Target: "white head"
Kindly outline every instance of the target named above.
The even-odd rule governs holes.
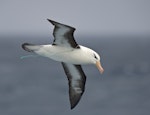
[[[101,74],[105,71],[104,70],[102,66],[100,61],[100,57],[99,54],[92,50],[91,53],[90,51],[91,57],[90,55],[92,63],[96,65]]]

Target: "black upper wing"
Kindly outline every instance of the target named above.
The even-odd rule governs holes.
[[[62,62],[63,67],[68,79],[69,85],[69,93],[71,108],[72,109],[77,105],[84,91],[85,87],[86,77],[80,65],[67,64],[67,63]]]
[[[57,45],[65,47],[78,48],[79,48],[79,47],[75,40],[73,35],[75,30],[76,29],[72,27],[64,24],[59,23],[55,21],[48,19],[46,19],[54,25],[54,29],[53,34],[54,38],[53,45]]]

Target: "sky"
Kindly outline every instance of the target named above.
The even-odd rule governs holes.
[[[150,0],[0,0],[0,35],[44,35],[52,32],[53,26],[45,19],[49,18],[56,21],[72,26],[76,28],[76,34],[91,35],[150,35]]]

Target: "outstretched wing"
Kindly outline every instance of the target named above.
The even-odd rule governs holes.
[[[54,29],[53,34],[54,38],[53,45],[57,45],[65,47],[78,48],[79,48],[79,47],[75,40],[73,35],[75,30],[76,29],[70,26],[59,23],[49,19],[46,19],[54,25]]]
[[[77,105],[84,91],[85,87],[86,77],[80,65],[75,65],[62,62],[63,67],[68,79],[69,85],[69,96],[70,100],[71,108],[72,109]]]

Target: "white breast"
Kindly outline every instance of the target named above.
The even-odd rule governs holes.
[[[81,45],[79,49],[78,49],[62,47],[55,45],[43,45],[45,46],[41,47],[42,48],[34,53],[36,53],[42,56],[47,57],[56,61],[64,62],[74,64],[88,64],[92,63],[90,57],[91,54],[90,53],[92,50],[86,47],[82,46]]]

